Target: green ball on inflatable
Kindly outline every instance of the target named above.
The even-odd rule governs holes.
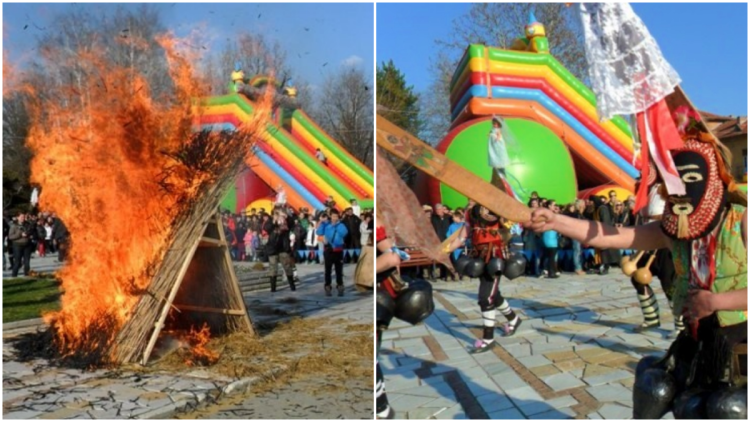
[[[527,119],[509,118],[504,121],[516,140],[507,147],[510,163],[505,172],[511,175],[509,182],[524,203],[528,202],[531,192],[536,190],[541,197],[555,200],[560,204],[569,203],[576,199],[577,183],[573,161],[565,144],[550,129],[539,123]],[[441,143],[440,147],[446,147],[444,155],[487,181],[491,181],[492,171],[488,164],[488,151],[487,142],[491,127],[491,118],[470,122],[453,129]],[[467,197],[440,183],[440,202],[452,208],[466,206]]]

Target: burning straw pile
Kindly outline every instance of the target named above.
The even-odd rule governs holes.
[[[204,97],[206,84],[192,67],[199,59],[179,41],[165,35],[155,40],[166,56],[165,67],[171,88],[148,86],[154,75],[107,59],[106,51],[91,49],[74,52],[42,51],[47,72],[69,72],[71,76],[58,79],[66,82],[51,86],[27,85],[31,125],[27,143],[34,153],[31,181],[42,185],[41,208],[55,212],[65,222],[71,234],[70,261],[58,274],[63,283],[62,310],[45,316],[54,334],[54,346],[70,365],[87,366],[126,362],[140,357],[181,265],[210,217],[216,212],[220,196],[227,190],[251,149],[251,144],[265,124],[270,101],[260,100],[255,115],[234,133],[193,132],[202,105],[194,99]],[[154,42],[129,38],[133,50],[152,48]]]
[[[217,352],[221,358],[211,370],[223,375],[237,378],[270,373],[272,369],[284,366],[288,368],[278,381],[306,377],[311,375],[324,376],[335,383],[330,387],[348,388],[355,379],[371,386],[373,378],[373,333],[371,324],[352,324],[346,320],[324,320],[309,318],[302,319],[296,318],[276,326],[268,335],[251,337],[237,333],[213,339],[207,344],[208,348]],[[184,367],[185,356],[179,353],[173,353],[150,369],[157,370],[178,370]]]

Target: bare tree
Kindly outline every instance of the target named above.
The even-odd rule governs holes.
[[[285,83],[292,77],[292,73],[287,63],[287,56],[286,52],[277,41],[269,41],[263,34],[243,33],[233,40],[227,40],[225,46],[219,53],[208,58],[204,70],[211,80],[211,94],[226,94],[230,74],[235,68],[235,64],[239,63],[247,78],[259,75],[272,76],[281,83]]]
[[[133,12],[120,7],[110,14],[90,11],[86,8],[74,8],[55,17],[34,47],[37,53],[32,61],[17,76],[17,85],[28,84],[35,87],[33,96],[20,92],[4,94],[3,103],[3,148],[4,186],[21,186],[21,190],[28,187],[32,154],[25,144],[31,121],[30,110],[40,113],[47,112],[31,106],[45,100],[64,107],[82,107],[89,103],[95,92],[91,92],[87,81],[99,80],[96,89],[104,90],[108,89],[99,69],[91,64],[98,62],[133,69],[132,76],[136,74],[135,70],[144,75],[155,97],[168,99],[172,84],[163,50],[156,41],[156,35],[165,31],[157,9],[149,5],[145,5]],[[133,84],[133,80],[121,82]],[[86,118],[83,112],[79,118]]]
[[[361,69],[353,67],[342,67],[339,71],[328,76],[323,85],[321,94],[318,98],[318,105],[313,115],[320,125],[347,149],[351,154],[366,165],[372,168],[374,159],[373,154],[374,142],[373,119],[373,95],[372,82]]]
[[[469,11],[454,20],[450,34],[447,38],[435,40],[441,51],[430,65],[434,80],[429,89],[423,96],[422,108],[424,124],[422,136],[431,143],[435,143],[444,137],[450,124],[449,85],[451,77],[462,54],[469,44],[477,43],[508,49],[515,39],[524,36],[524,26],[528,23],[530,12],[533,12],[538,21],[544,24],[551,52],[573,75],[585,81],[586,71],[586,63],[582,29],[577,14],[577,8],[567,6],[563,3],[474,3]]]
[[[22,195],[28,188],[28,181],[30,177],[30,169],[31,151],[26,147],[25,142],[30,127],[29,116],[26,108],[24,95],[16,93],[3,98],[3,209],[7,209],[14,204],[14,196],[23,201],[28,200],[28,196]]]

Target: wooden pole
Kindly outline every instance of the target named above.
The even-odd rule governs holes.
[[[242,293],[239,288],[239,282],[236,276],[228,249],[224,254],[224,264],[226,272],[228,273],[231,279],[232,292],[233,292],[235,298],[238,298],[238,303],[234,304],[237,306],[243,311],[242,320],[251,335],[255,335],[255,330],[249,318]],[[220,218],[217,214],[215,221],[218,231],[220,241],[226,245],[227,244],[223,229],[220,222]]]
[[[163,306],[159,317],[155,325],[147,346],[144,352],[141,363],[142,365],[146,365],[160,333],[172,304],[197,249],[201,242],[201,238],[196,238],[193,244],[183,262],[175,279],[175,281],[166,300],[166,302]],[[207,224],[203,224],[204,230]]]
[[[238,316],[242,316],[247,314],[245,311],[233,309],[224,309],[209,307],[205,307],[190,305],[175,304],[174,307],[181,310],[212,313],[216,313],[228,315]]]

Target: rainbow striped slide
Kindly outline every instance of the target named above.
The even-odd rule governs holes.
[[[346,168],[338,166],[338,161],[325,165],[316,159],[314,150],[284,129],[273,123],[268,123],[260,138],[253,147],[253,156],[249,164],[252,171],[272,189],[282,186],[286,192],[288,201],[295,209],[305,207],[312,210],[322,209],[327,197],[331,195],[340,209],[347,207],[351,199],[356,199],[363,208],[370,208],[374,206],[372,182],[367,186],[368,179],[363,176],[355,179],[349,175],[368,174],[366,168],[344,150],[329,137],[325,140],[330,145],[327,150],[332,151],[337,147],[340,154],[348,159]],[[197,130],[234,130],[254,112],[254,107],[251,101],[241,94],[232,94],[204,99],[196,125]],[[315,125],[315,130],[320,134],[325,133]],[[308,124],[314,125],[305,115]],[[369,171],[369,181],[373,174]]]
[[[540,122],[552,130],[566,143],[574,158],[578,179],[585,185],[614,183],[632,191],[635,179],[639,174],[638,164],[633,164],[633,139],[628,123],[620,117],[604,122],[599,121],[596,110],[596,100],[594,94],[550,54],[507,50],[481,45],[469,45],[452,78],[450,88],[451,115],[454,127],[473,118],[496,114],[508,117],[519,117]]]

